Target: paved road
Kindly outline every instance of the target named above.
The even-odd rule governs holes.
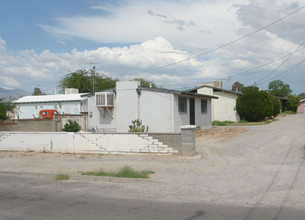
[[[247,127],[248,131],[234,136],[216,138],[207,136],[198,137],[197,142],[198,155],[193,157],[143,156],[102,156],[23,153],[0,152],[0,219],[82,219],[86,218],[90,219],[305,219],[305,164],[304,160],[305,130],[305,115],[295,115],[282,118],[272,124],[261,126]],[[135,168],[152,170],[156,172],[147,180],[132,180],[108,178],[88,178],[82,176],[77,172],[101,168],[114,169],[125,165],[129,165]],[[55,182],[52,178],[56,172],[68,172],[72,178],[65,182]]]
[[[252,219],[304,219],[304,211],[290,208],[282,210],[274,207],[264,208],[259,208],[252,213],[250,207],[243,207],[223,205],[217,205],[202,203],[183,203],[183,201],[169,202],[155,201],[151,201],[139,199],[119,199],[101,195],[97,192],[87,191],[88,184],[73,182],[75,183],[56,182],[35,177],[13,175],[11,174],[6,176],[2,174],[1,178],[5,176],[5,180],[0,181],[0,215],[1,219],[23,219],[27,220],[44,219],[125,219],[129,220],[158,219],[174,220],[181,219],[187,220],[204,219],[246,219],[249,217]],[[251,216],[248,215],[251,211]]]

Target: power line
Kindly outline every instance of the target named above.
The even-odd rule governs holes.
[[[231,76],[219,79],[217,80],[227,80],[228,78],[232,78],[231,79],[237,76],[241,75],[245,75],[245,74],[253,71],[265,66],[269,66],[268,65],[284,58],[288,56],[291,56],[289,55],[293,53],[290,53],[286,55],[279,58],[277,58],[271,61],[257,66],[252,68],[245,71],[243,71],[239,73],[232,75]],[[298,52],[305,49],[305,48],[300,48],[302,49],[298,49]]]
[[[260,85],[268,82],[276,78],[281,75],[283,75],[283,74],[288,72],[291,71],[295,70],[298,66],[302,65],[305,61],[305,59],[302,59],[302,60],[294,65],[288,69],[273,77],[268,80],[265,81],[257,84],[255,85]]]
[[[304,44],[305,40],[298,46],[298,48],[291,53],[284,61],[280,63],[281,64],[276,67],[278,68],[276,68],[270,72],[262,78],[255,83],[258,83],[262,81],[262,80],[266,78],[277,70],[287,61],[298,51],[300,47]]]
[[[305,8],[305,6],[303,6],[301,7],[287,15],[263,27],[252,32],[243,36],[232,41],[224,44],[213,49],[207,51],[190,57],[176,62],[161,66],[146,70],[145,71],[133,72],[127,73],[130,74],[137,74],[142,73],[149,72],[160,69],[178,64],[195,58],[208,54],[225,47],[235,43],[241,40],[259,32],[281,21],[292,15]]]

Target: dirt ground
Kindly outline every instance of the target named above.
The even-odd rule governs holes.
[[[105,155],[67,154],[24,152],[0,152],[0,183],[6,175],[48,179],[52,182],[56,173],[68,173],[71,177],[66,183],[87,183],[81,190],[94,190],[99,193],[119,198],[134,198],[139,197],[152,200],[173,201],[187,201],[198,202],[203,201],[216,204],[225,204],[256,207],[269,206],[282,208],[289,207],[305,209],[305,165],[304,161],[305,129],[305,115],[291,115],[267,125],[240,127],[219,127],[204,131],[196,137],[196,147],[198,154],[192,157],[149,155]],[[78,172],[96,170],[102,168],[108,170],[114,170],[127,165],[139,170],[149,169],[155,172],[149,179],[128,179],[104,177],[89,177],[83,176]]]

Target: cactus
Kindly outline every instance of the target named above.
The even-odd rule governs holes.
[[[132,121],[132,125],[129,125],[129,132],[145,132],[145,129],[147,133],[148,131],[148,127],[149,129],[148,125],[147,127],[144,125],[142,125],[142,120],[136,119],[138,120],[134,120]]]

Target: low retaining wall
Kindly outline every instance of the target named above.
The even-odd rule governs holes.
[[[110,154],[133,153],[143,153],[166,154],[173,154],[179,152],[146,134],[101,134],[82,132],[78,133],[60,132],[59,133],[53,132],[0,132],[0,150],[13,151],[26,151],[55,152],[78,153],[89,153]]]

